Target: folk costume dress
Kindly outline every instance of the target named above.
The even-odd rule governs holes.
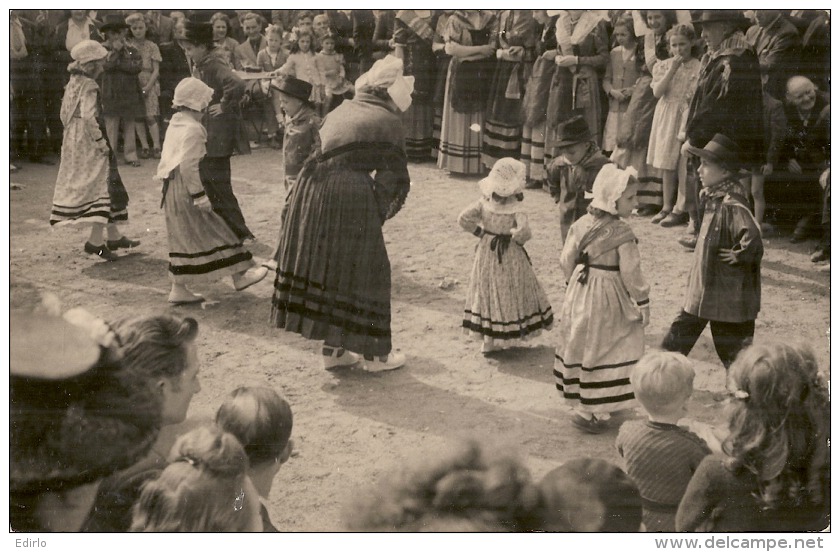
[[[60,112],[61,121],[64,127],[60,164],[56,181],[50,220],[52,226],[75,223],[95,223],[106,224],[126,221],[128,217],[127,210],[128,196],[117,169],[116,157],[108,142],[101,114],[100,91],[96,81],[79,72],[73,71],[65,90]]]
[[[433,40],[433,52],[435,56],[435,77],[434,92],[432,100],[434,115],[433,122],[432,157],[437,161],[440,151],[440,145],[441,129],[448,72],[452,56],[446,54],[444,47],[446,30],[451,13],[444,12],[438,16],[435,26],[435,32]]]
[[[553,51],[557,49],[556,35],[555,29],[558,16],[554,16],[543,27],[540,41],[536,45],[535,60],[531,69],[523,100],[523,122],[520,155],[520,159],[526,166],[526,179],[539,181],[546,179],[545,160],[547,113],[549,91],[556,66],[553,59],[543,59],[542,55],[547,51]]]
[[[535,23],[530,10],[503,10],[499,17],[499,22],[497,59],[490,87],[481,155],[484,164],[489,170],[498,159],[507,157],[518,158],[520,153],[523,118],[522,108],[529,71],[533,62],[536,37],[535,32]],[[514,46],[525,48],[516,58],[499,57],[498,53]]]
[[[466,333],[486,341],[520,339],[537,335],[543,330],[551,329],[553,322],[553,313],[546,295],[536,276],[523,244],[532,237],[526,213],[520,211],[520,203],[511,208],[506,205],[498,205],[484,197],[461,212],[458,221],[461,227],[480,236],[472,269],[462,325]]]
[[[453,55],[447,76],[443,115],[441,127],[440,154],[438,158],[438,167],[458,174],[482,174],[484,170],[481,159],[483,137],[484,115],[488,92],[487,84],[492,77],[494,59],[488,58],[464,62]],[[446,42],[454,42],[463,46],[481,46],[496,43],[497,24],[495,15],[484,11],[480,12],[477,26],[470,23],[467,12],[457,11],[449,18],[444,37]]]
[[[381,226],[401,209],[409,190],[409,176],[403,148],[403,130],[399,115],[391,110],[388,103],[371,94],[359,92],[353,100],[344,102],[326,117],[320,132],[322,148],[306,161],[288,200],[288,212],[284,219],[272,302],[271,321],[276,326],[331,345],[369,356],[385,356],[391,351],[391,278],[390,265]]]
[[[601,78],[598,73],[606,67],[609,60],[609,44],[604,21],[597,13],[589,11],[583,13],[577,21],[573,22],[568,12],[564,11],[559,15],[556,25],[557,40],[559,53],[578,57],[578,65],[570,67],[556,67],[549,92],[548,110],[549,144],[553,142],[558,125],[570,117],[573,109],[581,111],[586,119],[594,140],[600,147],[602,133]],[[557,156],[557,150],[553,146],[549,154],[552,158]]]
[[[616,148],[609,158],[621,168],[633,167],[637,172],[639,183],[637,202],[639,207],[648,206],[662,207],[663,199],[661,171],[653,168],[647,163],[649,153],[648,148],[657,101],[651,86],[652,78],[646,67],[642,67],[640,75],[635,84],[623,118],[620,122],[616,142]]]
[[[434,100],[436,69],[436,59],[432,49],[432,43],[435,35],[433,11],[427,10],[399,10],[396,14],[394,25],[394,42],[401,47],[405,75],[413,75],[415,79],[411,105],[402,117],[406,135],[405,149],[408,159],[414,161],[428,160],[434,147],[433,138]]]
[[[213,211],[205,212],[194,205],[192,201],[206,195],[199,174],[199,163],[206,153],[207,132],[201,124],[183,113],[175,113],[171,119],[166,136],[156,179],[163,181],[162,199],[168,236],[169,254],[169,275],[171,280],[180,284],[213,281],[245,271],[255,265],[251,254],[222,217]]]
[[[568,281],[560,318],[559,341],[555,355],[554,374],[557,388],[565,400],[579,412],[590,414],[606,414],[632,407],[635,400],[629,377],[632,368],[644,352],[644,332],[640,308],[648,303],[649,286],[641,273],[640,258],[635,236],[628,224],[614,217],[606,216],[599,218],[587,214],[572,225],[561,255],[561,266]]]

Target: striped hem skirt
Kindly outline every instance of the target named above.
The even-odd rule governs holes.
[[[483,164],[490,170],[498,159],[508,157],[519,159],[520,154],[522,131],[522,125],[508,125],[497,121],[487,120],[484,127],[484,133],[481,154]]]

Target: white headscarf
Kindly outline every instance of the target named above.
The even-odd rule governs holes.
[[[630,178],[637,176],[637,170],[631,166],[623,170],[614,164],[610,163],[604,165],[599,172],[593,184],[593,199],[590,206],[615,215],[617,214],[616,202],[622,195],[626,189]]]
[[[411,104],[411,97],[414,87],[414,76],[403,76],[403,61],[393,55],[389,55],[384,58],[375,62],[369,71],[359,77],[355,83],[356,91],[366,86],[373,88],[386,88],[388,93],[392,100],[401,111],[406,111]]]

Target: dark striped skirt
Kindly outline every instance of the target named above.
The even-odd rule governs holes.
[[[370,177],[367,173],[328,163],[304,168],[289,200],[289,209],[284,221],[272,301],[271,324],[311,339],[324,341],[330,345],[366,355],[383,356],[391,352],[391,271],[382,231],[382,224]]]

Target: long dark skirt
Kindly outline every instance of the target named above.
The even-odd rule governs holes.
[[[314,340],[324,340],[326,344],[366,355],[383,356],[391,352],[391,271],[382,231],[382,223],[369,174],[332,162],[320,162],[310,158],[302,171],[289,199],[289,208],[284,220],[272,301],[271,321],[275,325]]]

